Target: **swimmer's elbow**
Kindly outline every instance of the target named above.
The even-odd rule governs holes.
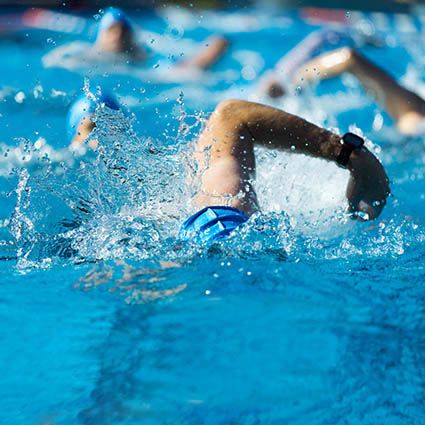
[[[410,136],[415,136],[420,134],[424,124],[425,114],[423,109],[419,108],[416,110],[407,112],[401,115],[396,121],[399,132],[405,135]]]
[[[349,71],[353,70],[352,68],[358,64],[361,60],[362,56],[359,51],[352,47],[343,47],[341,50],[344,61],[346,65],[346,70]]]
[[[249,102],[237,99],[226,99],[228,100],[221,101],[216,107],[214,111],[215,118],[221,120],[228,122],[229,120],[233,120],[237,117],[239,112],[247,106]]]

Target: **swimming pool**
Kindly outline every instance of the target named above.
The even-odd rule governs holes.
[[[0,363],[2,367],[0,391],[0,423],[126,424],[425,424],[424,251],[425,157],[423,139],[402,139],[385,115],[350,78],[324,82],[312,92],[295,93],[280,105],[326,127],[337,127],[343,132],[356,125],[375,145],[391,179],[393,196],[379,220],[369,223],[352,223],[344,217],[344,171],[318,160],[259,152],[258,191],[263,212],[227,241],[208,251],[176,241],[177,229],[189,213],[185,171],[188,151],[200,126],[199,120],[219,101],[228,97],[255,98],[255,79],[315,26],[303,22],[295,13],[252,10],[225,12],[189,12],[173,8],[135,17],[154,53],[146,69],[79,69],[43,68],[40,60],[52,47],[81,37],[44,32],[22,33],[18,40],[2,40],[0,51],[7,58],[2,69],[0,116],[1,139],[0,240]],[[97,84],[109,87],[127,107],[127,116],[111,113],[98,117],[98,134],[103,147],[99,156],[71,154],[66,148],[65,117],[67,107],[84,85],[94,91]],[[390,27],[384,47],[363,46],[363,52],[424,95],[421,28],[409,31],[393,24],[401,18],[385,15],[371,17],[379,33],[384,18]],[[216,30],[230,36],[233,48],[221,63],[205,75],[189,75],[183,82],[169,70],[173,57],[193,49],[195,41]]]

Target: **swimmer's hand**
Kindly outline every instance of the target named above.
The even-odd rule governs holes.
[[[355,217],[361,220],[372,220],[379,216],[386,203],[386,199],[390,193],[389,180],[387,175],[382,165],[374,155],[364,147],[360,152],[354,151],[351,155],[348,167],[351,174],[348,184],[346,194],[349,204],[349,211],[355,213]]]

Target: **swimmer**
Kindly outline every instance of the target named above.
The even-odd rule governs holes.
[[[200,189],[192,202],[199,211],[183,224],[181,233],[183,239],[198,239],[208,241],[223,238],[248,219],[259,207],[252,182],[255,177],[255,166],[254,146],[258,145],[266,148],[307,155],[333,162],[349,171],[350,176],[346,192],[348,203],[348,209],[358,220],[371,220],[378,217],[385,205],[390,192],[388,178],[382,165],[376,158],[363,144],[363,139],[349,132],[342,137],[314,125],[299,117],[275,108],[256,103],[239,100],[228,100],[220,103],[211,116],[195,147],[194,159],[198,166],[200,182]]]
[[[137,63],[143,61],[147,55],[143,48],[137,44],[135,40],[134,29],[130,21],[124,12],[117,8],[108,8],[99,22],[95,44],[77,41],[60,46],[54,49],[42,58],[44,67],[55,67],[59,66],[70,69],[77,68],[85,63],[92,65],[98,62],[115,65],[121,63]]]
[[[300,86],[316,81],[327,79],[338,76],[344,73],[349,73],[355,76],[369,93],[382,105],[395,122],[400,133],[407,135],[416,135],[421,132],[425,115],[425,100],[413,92],[403,87],[391,76],[385,71],[374,64],[355,49],[350,47],[343,47],[320,55],[307,61],[294,73],[295,77],[293,82]],[[273,81],[269,88],[269,96],[274,97],[279,97],[285,94],[284,87],[277,81]]]
[[[98,62],[105,63],[109,65],[130,64],[139,64],[145,62],[148,57],[146,49],[135,41],[135,31],[129,17],[120,9],[111,7],[106,10],[99,23],[96,40],[94,44],[79,42],[70,43],[56,48],[43,57],[43,64],[46,68],[59,66],[71,69],[80,67],[82,63],[92,64]],[[191,67],[204,70],[210,68],[228,48],[228,41],[224,37],[213,36],[204,41],[204,47],[191,58],[176,64],[180,67]]]
[[[119,110],[120,106],[117,100],[112,95],[105,93],[101,93],[98,98],[98,102],[96,102],[92,99],[90,99],[84,95],[80,96],[71,106],[68,113],[67,122],[67,135],[71,146],[76,147],[83,145],[95,127],[95,123],[93,119],[96,109],[99,104],[102,108],[107,107],[113,110]],[[91,140],[89,146],[94,150],[97,146],[98,142],[95,140]]]
[[[122,54],[128,56],[128,58],[135,62],[144,60],[146,57],[146,53],[142,47],[136,44],[134,37],[134,31],[129,19],[123,11],[117,8],[110,7],[106,10],[99,23],[96,41],[93,47],[99,54],[103,53]]]
[[[294,83],[294,76],[298,73],[300,68],[303,64],[317,55],[325,47],[338,45],[342,43],[347,44],[355,42],[350,36],[345,33],[327,29],[315,31],[309,34],[287,53],[281,57],[274,67],[266,72],[260,79],[258,86],[258,90],[261,95],[265,94],[273,99],[278,99],[286,94],[290,85]]]
[[[403,87],[391,76],[385,71],[373,63],[356,50],[352,48],[344,47],[321,55],[304,64],[298,73],[298,78],[306,83],[338,76],[344,73],[349,73],[355,76],[369,93],[381,104],[394,121],[400,133],[407,135],[416,135],[421,132],[421,128],[423,124],[425,115],[425,100],[413,92]]]

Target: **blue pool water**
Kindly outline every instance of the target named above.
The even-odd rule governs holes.
[[[177,242],[179,225],[191,212],[185,176],[188,154],[205,115],[221,100],[230,97],[256,99],[257,77],[316,26],[305,23],[295,13],[249,10],[226,12],[190,12],[167,8],[158,13],[135,16],[153,53],[146,68],[105,69],[104,64],[86,69],[43,68],[41,58],[56,46],[79,39],[90,40],[90,34],[74,36],[47,32],[22,32],[18,38],[1,40],[0,53],[8,59],[2,63],[0,94],[0,322],[0,423],[27,424],[395,424],[425,424],[424,251],[425,154],[423,138],[402,138],[383,111],[367,97],[356,82],[349,78],[325,82],[311,91],[292,93],[280,106],[327,127],[361,130],[383,161],[390,177],[393,195],[379,220],[369,223],[354,223],[344,217],[346,172],[318,160],[259,151],[257,192],[264,211],[226,242],[208,250]],[[95,91],[98,84],[109,88],[126,106],[126,115],[110,112],[98,116],[97,134],[102,146],[99,155],[72,153],[67,148],[65,117],[68,105],[83,88]],[[381,35],[377,19],[377,36],[385,41],[384,47],[363,46],[361,51],[425,96],[421,26],[411,30],[395,26]],[[174,57],[189,53],[210,32],[222,32],[231,39],[232,48],[222,62],[205,75],[177,75],[169,69]],[[381,15],[394,26],[394,16]]]

